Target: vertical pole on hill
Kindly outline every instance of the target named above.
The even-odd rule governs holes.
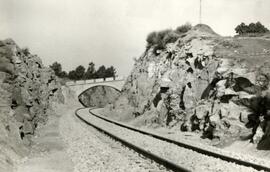
[[[200,0],[200,4],[199,15],[199,24],[203,23],[202,22],[202,0]]]

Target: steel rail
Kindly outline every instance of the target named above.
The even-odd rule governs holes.
[[[216,158],[218,158],[225,161],[234,163],[240,165],[248,167],[251,167],[257,170],[259,170],[270,171],[270,168],[265,166],[249,162],[238,159],[225,155],[224,155],[208,150],[194,146],[178,141],[171,139],[152,133],[136,128],[123,124],[118,122],[96,114],[91,111],[91,110],[96,109],[98,108],[92,108],[94,109],[89,109],[89,113],[94,116],[106,121],[122,127],[139,133],[154,137],[154,138],[174,144],[184,148],[192,150],[202,154]]]
[[[75,115],[82,121],[88,125],[89,125],[101,132],[105,134],[129,148],[132,149],[145,157],[154,161],[157,163],[162,165],[168,169],[169,169],[176,172],[189,172],[191,171],[174,163],[159,156],[148,151],[133,144],[111,133],[92,123],[88,121],[81,117],[78,113],[79,110],[86,109],[84,108],[80,108],[75,111]]]

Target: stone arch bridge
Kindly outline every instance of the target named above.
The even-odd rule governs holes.
[[[97,79],[85,80],[74,81],[66,82],[66,86],[67,86],[76,93],[77,97],[78,96],[83,92],[88,89],[92,87],[101,85],[104,86],[108,86],[113,87],[119,90],[121,90],[125,82],[125,78],[123,77],[114,77],[116,78],[111,77],[109,78],[101,78]]]

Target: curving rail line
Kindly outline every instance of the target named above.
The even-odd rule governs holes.
[[[270,168],[265,166],[249,162],[248,162],[238,159],[228,156],[217,153],[204,149],[194,146],[178,141],[174,140],[158,135],[151,133],[132,127],[115,121],[99,115],[93,113],[91,110],[96,109],[98,108],[91,108],[93,109],[89,109],[89,113],[94,116],[101,119],[114,124],[133,131],[139,132],[139,133],[154,137],[154,138],[174,144],[187,149],[190,149],[199,153],[209,156],[215,157],[225,161],[234,163],[240,165],[248,167],[251,167],[257,170],[259,170],[270,171]],[[81,119],[78,115],[77,116]],[[175,170],[178,171],[180,170]]]
[[[102,132],[115,140],[122,143],[122,144],[131,149],[154,161],[173,171],[182,172],[189,172],[191,171],[174,163],[158,156],[139,147],[123,139],[122,139],[115,135],[107,131],[84,119],[79,115],[78,116],[78,111],[86,108],[80,108],[75,111],[75,115],[82,121],[88,125],[92,126],[93,127],[99,131]]]

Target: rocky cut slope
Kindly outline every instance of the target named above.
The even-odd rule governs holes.
[[[0,97],[1,95],[0,104],[0,171],[12,171],[14,160],[27,153],[28,151],[28,147],[31,143],[31,137],[40,123],[45,123],[48,115],[52,110],[51,106],[53,102],[60,102],[64,100],[61,91],[61,87],[54,73],[51,69],[44,67],[39,57],[35,55],[30,54],[27,49],[20,49],[13,40],[8,39],[0,42]]]
[[[219,36],[209,27],[205,25],[197,25],[187,32],[179,34],[173,31],[167,32],[163,39],[167,40],[165,45],[161,46],[157,44],[153,44],[148,47],[145,52],[136,62],[134,67],[123,88],[123,91],[120,97],[113,105],[106,108],[106,111],[112,113],[112,117],[122,120],[135,120],[138,125],[173,127],[183,131],[199,132],[202,137],[212,139],[219,140],[220,144],[237,139],[249,139],[255,143],[259,143],[258,147],[262,148],[266,148],[270,125],[269,120],[269,78],[269,72],[270,40],[251,38],[227,38]],[[157,34],[156,39],[162,34],[152,33]],[[121,116],[117,114],[125,114]]]

